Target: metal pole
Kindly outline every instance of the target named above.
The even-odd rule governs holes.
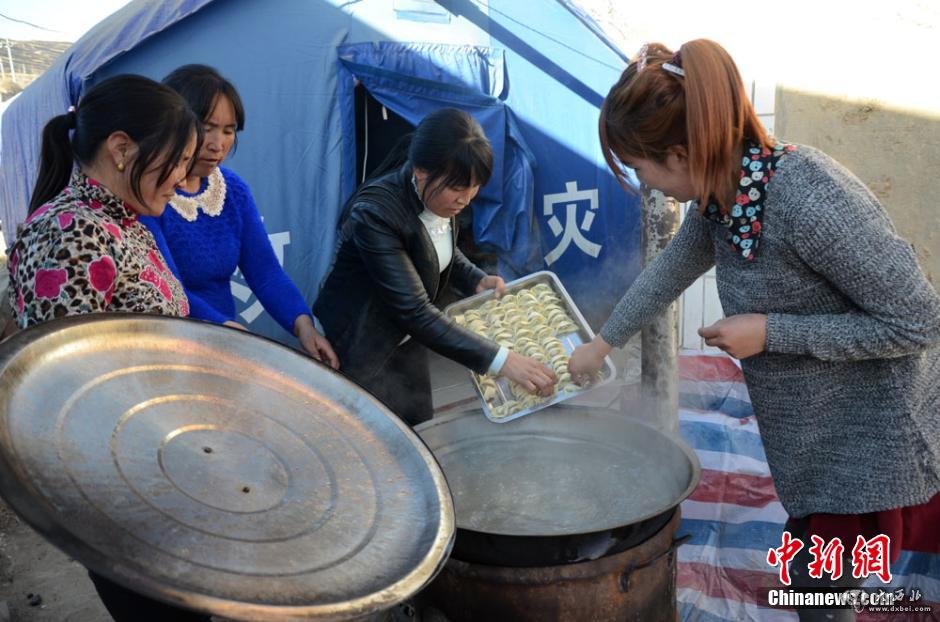
[[[5,41],[12,78],[15,83],[16,80],[16,74],[11,52],[12,46],[8,38]]]
[[[641,385],[642,407],[645,417],[661,429],[677,433],[678,426],[678,302],[673,302],[660,317],[656,318],[641,333]],[[679,204],[673,199],[665,197],[662,193],[642,187],[642,218],[643,222],[642,241],[644,265],[648,265],[667,245],[674,237],[680,222]]]

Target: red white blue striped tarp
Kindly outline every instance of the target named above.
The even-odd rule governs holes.
[[[779,547],[786,514],[775,493],[755,419],[738,363],[726,356],[686,351],[680,358],[680,434],[696,452],[702,465],[701,484],[682,505],[683,518],[679,533],[691,535],[690,540],[679,548],[677,585],[680,616],[684,622],[797,622],[795,611],[765,606],[768,590],[781,587],[777,570],[766,563],[768,549]],[[925,614],[861,612],[857,618],[860,622],[879,620],[940,620],[940,555],[902,551],[899,561],[891,566],[893,581],[886,589],[918,589],[924,597],[918,604],[930,606],[934,612]],[[865,586],[878,587],[881,582],[873,576]]]

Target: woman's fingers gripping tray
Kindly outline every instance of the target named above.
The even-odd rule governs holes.
[[[511,351],[502,370],[502,374],[531,393],[537,395],[550,395],[553,391],[557,378],[553,371],[541,363],[532,358],[524,356]]]

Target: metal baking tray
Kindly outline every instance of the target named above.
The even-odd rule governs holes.
[[[580,388],[572,391],[558,391],[550,397],[532,407],[523,409],[509,415],[501,417],[494,416],[491,406],[498,406],[505,403],[512,398],[509,380],[503,377],[496,377],[496,395],[492,405],[484,398],[484,392],[475,373],[470,371],[472,383],[481,403],[484,414],[491,421],[498,423],[505,423],[541,410],[547,407],[564,401],[597,387],[612,381],[616,375],[616,370],[610,357],[605,357],[605,361],[600,373],[600,377]],[[507,283],[505,294],[514,294],[542,283],[547,284],[559,298],[566,313],[577,327],[577,331],[555,335],[561,342],[568,357],[576,347],[592,340],[594,333],[576,305],[556,275],[549,271],[539,271]],[[453,319],[470,310],[477,309],[490,300],[495,299],[495,291],[490,290],[451,304],[444,309],[444,313]]]

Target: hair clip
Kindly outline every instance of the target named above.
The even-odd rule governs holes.
[[[647,43],[642,46],[635,56],[635,61],[638,65],[637,70],[638,72],[643,70],[647,63],[647,59],[649,44]]]
[[[662,68],[667,71],[683,78],[685,75],[684,69],[674,64],[670,63],[663,63]]]

